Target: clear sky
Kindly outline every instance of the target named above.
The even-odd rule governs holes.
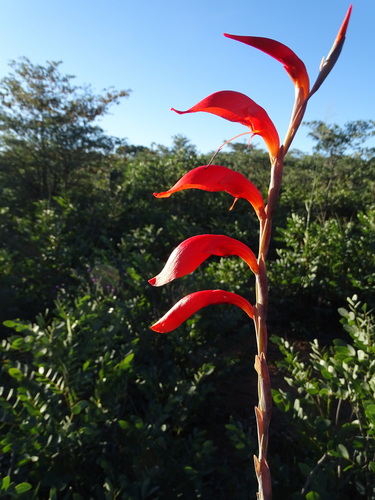
[[[179,0],[0,0],[1,7],[0,52],[0,77],[9,73],[8,62],[26,55],[33,63],[44,64],[46,60],[63,61],[60,71],[77,76],[77,83],[89,83],[97,93],[107,87],[132,90],[131,96],[112,109],[112,113],[100,123],[109,134],[126,138],[130,144],[149,146],[153,143],[169,146],[173,135],[183,134],[202,152],[214,151],[225,140],[245,131],[244,127],[205,113],[178,116],[170,108],[187,109],[211,93],[221,90],[235,90],[246,94],[266,109],[283,138],[289,121],[294,93],[293,84],[280,63],[259,51],[224,37],[222,33],[262,36],[276,39],[292,48],[306,64],[311,82],[315,81],[321,59],[327,55],[351,0],[189,0],[183,2]],[[354,0],[352,17],[343,51],[338,63],[322,87],[312,99],[305,117],[305,121],[318,120],[342,125],[347,121],[359,119],[375,119],[375,0]],[[312,143],[306,137],[309,129],[302,127],[292,146],[308,153]],[[260,138],[255,142],[264,148]]]

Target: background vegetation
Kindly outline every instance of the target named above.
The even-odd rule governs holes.
[[[255,350],[252,326],[240,311],[226,306],[205,309],[169,335],[156,335],[148,329],[179,297],[199,289],[224,286],[253,298],[253,281],[240,260],[212,258],[198,271],[162,289],[153,289],[146,281],[159,272],[171,250],[182,240],[195,234],[220,232],[257,246],[257,225],[243,199],[229,212],[232,201],[225,193],[181,192],[166,200],[155,200],[151,193],[167,189],[185,172],[208,161],[185,137],[175,136],[172,148],[156,145],[146,149],[106,135],[96,121],[129,92],[109,90],[95,96],[90,88],[75,87],[72,77],[60,74],[58,62],[38,67],[26,59],[12,63],[12,72],[0,82],[0,317],[1,321],[0,456],[0,496],[5,498],[62,499],[243,499],[255,496],[256,482],[251,463],[255,448],[255,375],[252,368]],[[375,158],[365,141],[373,134],[374,121],[355,121],[342,127],[316,122],[308,124],[317,149],[313,154],[289,152],[269,264],[271,301],[269,327],[273,341],[270,354],[275,403],[270,450],[275,499],[324,499],[375,498],[375,402],[374,322],[370,310],[374,307],[375,257]],[[235,143],[217,161],[246,175],[265,192],[269,176],[267,152]]]

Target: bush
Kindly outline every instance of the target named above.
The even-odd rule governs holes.
[[[375,306],[374,286],[375,282],[375,249],[374,245],[375,209],[370,206],[366,212],[359,212],[355,220],[345,221],[334,218],[325,220],[316,219],[310,221],[308,216],[303,216],[292,213],[288,219],[284,229],[279,229],[277,259],[270,263],[270,283],[272,300],[279,303],[275,320],[279,324],[285,320],[285,327],[299,335],[309,338],[318,333],[330,336],[329,329],[335,329],[337,320],[333,312],[350,295],[354,293],[360,294],[371,307]],[[310,310],[308,323],[306,321],[306,310]]]
[[[290,478],[299,477],[301,494],[292,497],[299,498],[337,499],[344,500],[355,497],[370,500],[375,496],[375,406],[374,402],[375,384],[375,323],[365,304],[361,306],[356,298],[348,299],[349,311],[341,307],[342,324],[351,341],[339,339],[333,341],[333,345],[322,348],[316,339],[308,344],[308,355],[298,351],[287,341],[275,336],[271,340],[278,345],[283,358],[277,365],[290,389],[274,389],[273,396],[276,407],[289,416],[289,438],[293,441],[292,449]]]
[[[243,473],[243,463],[247,463],[253,451],[253,441],[246,427],[222,409],[215,389],[236,365],[236,358],[218,357],[217,349],[209,349],[209,340],[192,322],[189,334],[185,331],[168,336],[155,335],[148,330],[147,311],[151,304],[130,299],[122,301],[97,287],[96,294],[79,297],[72,305],[65,296],[57,301],[53,313],[39,315],[36,322],[29,324],[19,321],[7,321],[5,325],[13,331],[2,343],[2,391],[0,395],[2,467],[9,479],[2,480],[8,495],[18,495],[29,487],[28,498],[105,499],[121,498],[126,499],[206,498],[214,493],[217,498],[227,498],[231,491],[237,491],[241,499],[255,481],[250,472]]]

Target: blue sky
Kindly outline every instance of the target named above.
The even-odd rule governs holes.
[[[283,137],[288,124],[294,97],[293,85],[281,64],[259,51],[224,37],[222,33],[262,36],[276,39],[292,48],[306,64],[311,81],[315,81],[321,59],[328,53],[350,3],[342,0],[230,0],[190,0],[185,2],[172,0],[2,0],[2,23],[0,31],[0,77],[7,75],[9,61],[26,55],[33,63],[44,64],[46,60],[63,61],[61,71],[77,76],[77,83],[89,83],[97,93],[107,87],[132,90],[130,97],[111,109],[112,113],[100,123],[112,135],[127,138],[129,143],[148,146],[153,143],[169,146],[173,135],[184,134],[202,152],[214,151],[225,140],[245,131],[243,127],[205,113],[178,116],[170,108],[187,109],[211,93],[221,90],[235,90],[246,94],[265,108]],[[359,119],[375,119],[374,81],[375,77],[374,50],[375,0],[358,0],[353,2],[353,14],[340,60],[320,90],[312,99],[305,117],[306,121],[319,120],[342,125],[347,121]],[[308,153],[312,143],[307,137],[308,128],[302,127],[292,146]],[[264,148],[260,138],[255,142]]]

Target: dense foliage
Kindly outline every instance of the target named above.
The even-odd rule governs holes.
[[[280,389],[274,390],[275,404],[291,417],[289,431],[290,435],[296,434],[299,439],[294,441],[293,446],[303,443],[307,453],[300,448],[296,453],[288,453],[288,458],[284,463],[284,469],[288,469],[288,460],[297,465],[300,475],[305,477],[301,498],[312,488],[318,498],[345,499],[350,491],[354,497],[374,498],[375,492],[374,474],[375,470],[375,403],[374,399],[375,387],[375,362],[374,357],[375,323],[366,306],[360,304],[354,295],[354,299],[348,299],[349,309],[341,308],[342,322],[350,340],[335,339],[332,346],[323,347],[316,339],[308,344],[308,357],[304,359],[287,340],[276,337],[274,339],[283,354],[283,359],[277,363],[282,372],[286,374],[285,379],[291,389],[287,390]],[[288,474],[289,479],[292,483],[295,476]]]
[[[233,235],[255,247],[257,243],[257,223],[249,218],[246,202],[241,199],[230,212],[231,198],[224,193],[182,192],[167,200],[155,200],[151,193],[167,189],[185,172],[208,161],[184,137],[176,136],[172,148],[135,146],[106,137],[94,121],[125,93],[106,93],[102,98],[72,86],[70,78],[59,74],[56,62],[39,68],[26,61],[14,65],[15,73],[1,82],[0,139],[1,220],[0,229],[1,363],[0,426],[0,496],[45,499],[95,499],[248,498],[257,485],[249,464],[255,451],[255,376],[252,370],[255,348],[252,327],[241,312],[229,306],[203,310],[170,335],[156,335],[148,327],[185,293],[226,283],[227,289],[253,298],[252,284],[241,260],[212,258],[192,277],[188,276],[157,292],[146,281],[159,272],[174,245],[194,234],[218,232]],[[272,349],[276,409],[272,425],[271,459],[274,463],[276,498],[332,498],[329,488],[336,488],[340,498],[372,498],[373,464],[374,406],[373,320],[367,312],[339,310],[346,321],[342,329],[338,308],[346,308],[347,297],[356,294],[370,309],[374,307],[375,257],[375,162],[368,150],[365,155],[353,142],[354,154],[328,154],[323,145],[311,156],[292,150],[287,157],[284,183],[270,257],[271,316],[269,328],[281,349]],[[268,155],[259,149],[238,144],[219,154],[220,163],[243,173],[264,191],[268,184]],[[24,103],[26,84],[37,92],[37,100]],[[345,393],[341,380],[359,380]],[[285,439],[293,455],[285,454]],[[303,361],[296,353],[302,345]],[[291,390],[285,388],[284,372]],[[358,432],[357,412],[362,420]]]

